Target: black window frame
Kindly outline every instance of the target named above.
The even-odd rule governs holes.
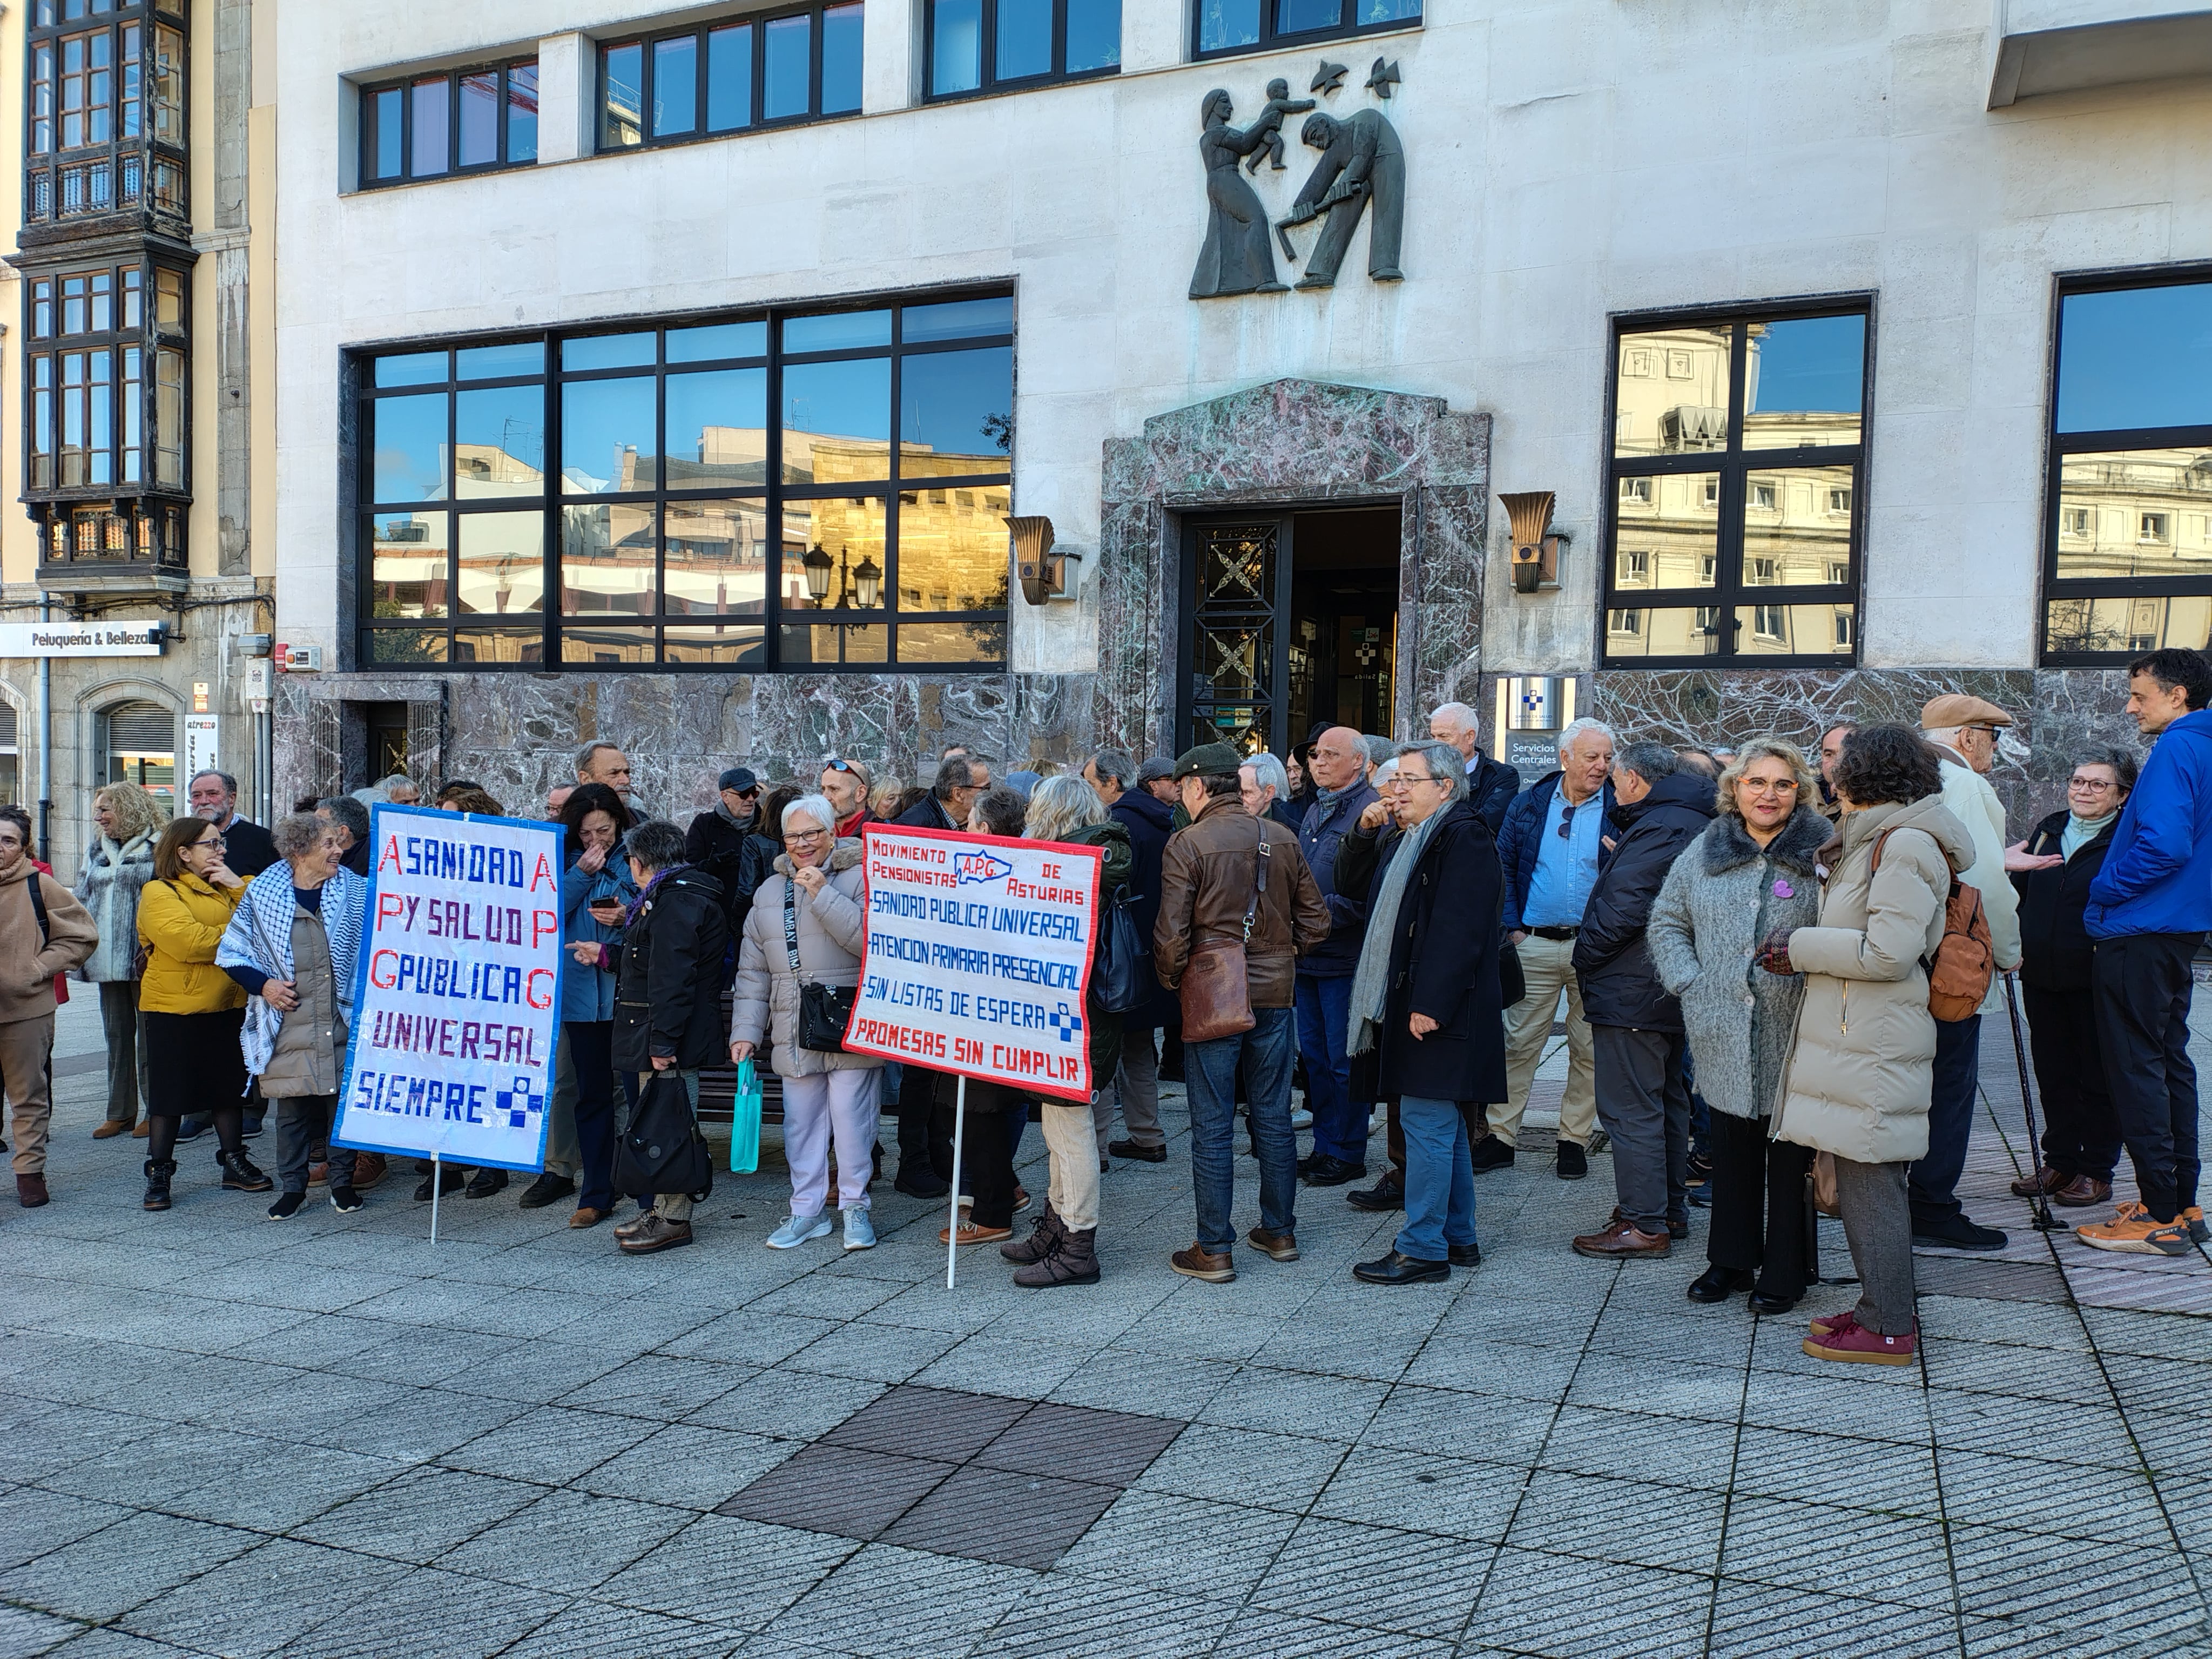
[[[1419,29],[1424,27],[1427,0],[1420,0],[1421,12],[1411,17],[1399,17],[1364,24],[1356,21],[1361,0],[1340,0],[1339,21],[1336,25],[1297,31],[1279,31],[1275,26],[1276,9],[1282,0],[1260,0],[1259,39],[1252,43],[1207,48],[1202,45],[1205,0],[1197,0],[1192,9],[1188,44],[1191,62],[1197,63],[1298,48],[1322,42]],[[1293,87],[1293,95],[1306,95]]]
[[[467,64],[441,71],[428,71],[382,78],[359,85],[357,100],[357,189],[364,191],[436,182],[537,165],[538,147],[524,158],[512,155],[513,75],[521,69],[539,70],[538,54],[533,52]],[[488,71],[498,73],[496,158],[493,161],[460,164],[460,81]],[[447,101],[447,167],[441,173],[416,174],[411,172],[416,84],[436,78],[445,79]],[[376,176],[374,170],[378,131],[376,104],[380,94],[396,91],[400,94],[401,127],[399,147],[401,173],[390,178]],[[538,143],[543,143],[542,115]]]
[[[2045,422],[2045,495],[2036,621],[2037,661],[2043,667],[2121,668],[2144,652],[2131,644],[2109,650],[2052,648],[2052,611],[2065,600],[2163,600],[2212,595],[2212,576],[2062,577],[2059,573],[2063,463],[2073,453],[2200,447],[2212,453],[2212,423],[2061,433],[2058,424],[2065,301],[2077,295],[2138,289],[2212,284],[2212,263],[2189,262],[2124,270],[2060,275],[2053,279]],[[2168,532],[2178,538],[2179,518]]]
[[[20,137],[23,163],[22,218],[26,228],[76,225],[109,215],[156,216],[189,231],[191,213],[189,142],[194,114],[190,14],[185,0],[116,0],[106,9],[67,18],[63,0],[29,0],[23,68],[25,99]],[[106,30],[113,42],[109,68],[115,117],[107,139],[64,147],[58,104],[46,118],[53,125],[52,143],[42,151],[33,147],[40,119],[38,63],[41,50],[54,52],[57,94],[62,81],[61,52],[65,39]],[[175,32],[178,137],[173,140],[155,137],[155,69],[161,28]],[[125,103],[123,30],[134,25],[142,30],[138,65],[139,132],[123,133],[120,114]],[[73,185],[84,203],[73,210],[68,205]]]
[[[354,629],[356,664],[364,670],[421,668],[471,672],[767,673],[1004,673],[1011,669],[1011,559],[1005,600],[995,608],[903,612],[898,602],[901,514],[923,490],[1000,490],[1012,511],[1014,461],[1010,430],[1004,468],[962,475],[907,474],[900,422],[904,364],[913,357],[992,348],[1013,349],[1019,329],[915,343],[903,338],[908,309],[963,301],[1014,299],[1010,286],[998,283],[849,298],[832,305],[796,304],[607,319],[561,327],[377,343],[349,351],[346,374],[356,449],[341,475],[351,483],[343,508],[355,543]],[[590,612],[570,619],[561,611],[564,514],[571,507],[647,507],[664,526],[670,505],[744,498],[759,502],[772,552],[760,611],[720,613],[722,625],[763,630],[758,660],[684,662],[665,659],[669,629],[708,625],[715,617],[667,610],[667,533],[662,529],[655,564],[656,613],[621,623]],[[562,389],[565,384],[652,374],[658,422],[665,423],[668,375],[720,368],[764,368],[764,479],[759,485],[719,481],[672,487],[664,452],[651,489],[571,495],[562,489]],[[447,398],[447,454],[457,448],[458,391],[543,384],[543,495],[507,497],[409,502],[374,500],[374,404],[380,399],[442,392]],[[889,456],[883,481],[783,482],[783,373],[787,365],[889,359]],[[885,546],[878,606],[843,608],[834,623],[824,617],[835,606],[786,610],[782,596],[787,506],[822,501],[881,501]],[[539,626],[533,629],[459,611],[460,517],[526,510],[543,514]],[[373,617],[376,518],[419,508],[436,512],[448,521],[442,618]],[[781,339],[787,321],[886,309],[891,313],[890,343],[882,346],[785,351]],[[786,661],[782,635],[786,628],[874,627],[885,629],[882,661]],[[902,626],[963,625],[998,629],[999,655],[963,661],[898,660]],[[665,336],[668,330],[764,321],[766,352],[729,359],[669,362]],[[651,636],[656,659],[639,662],[562,660],[562,633],[596,626],[629,628]],[[564,342],[641,332],[656,335],[653,366],[565,370],[560,362]],[[544,366],[539,374],[459,380],[457,353],[483,346],[541,343]],[[536,660],[457,660],[459,635],[489,631],[537,641]],[[439,351],[447,354],[444,380],[375,386],[376,360]],[[442,657],[379,656],[376,635],[443,634]]]
[[[827,111],[822,109],[825,14],[849,9],[860,11],[864,36],[866,0],[813,0],[808,4],[776,6],[757,11],[730,14],[682,27],[624,33],[596,41],[594,153],[602,155],[628,155],[648,149],[729,139],[750,134],[860,117],[865,98],[865,44],[863,47],[862,82],[852,108]],[[770,117],[765,113],[766,30],[775,22],[801,16],[809,18],[808,109],[803,114]],[[742,125],[709,131],[709,35],[725,28],[750,26],[751,32],[748,118]],[[690,131],[659,137],[652,132],[655,48],[664,42],[687,38],[694,41],[696,125]],[[611,54],[633,46],[640,52],[638,140],[629,144],[609,143]]]
[[[1858,665],[1863,648],[1867,558],[1865,523],[1876,350],[1876,295],[1869,291],[1829,296],[1613,315],[1609,320],[1602,456],[1603,502],[1598,544],[1597,665],[1607,672],[1700,668],[1845,669]],[[1747,330],[1754,325],[1844,316],[1863,319],[1863,354],[1858,439],[1852,444],[1747,449],[1743,443],[1748,363]],[[1730,330],[1727,437],[1724,447],[1633,456],[1618,454],[1617,427],[1624,344],[1629,337],[1679,328],[1708,330]],[[1796,468],[1850,466],[1848,580],[1832,584],[1766,585],[1744,582],[1745,514],[1752,476]],[[1626,587],[1619,583],[1621,483],[1630,478],[1709,474],[1719,477],[1712,586],[1680,588]],[[1613,612],[1680,609],[1710,610],[1728,635],[1723,647],[1698,654],[1611,656],[1607,647]],[[1813,653],[1752,652],[1740,645],[1740,614],[1762,606],[1849,605],[1850,650]]]
[[[1071,72],[1066,67],[1069,0],[1053,0],[1051,68],[1043,73],[1005,78],[996,73],[997,12],[1000,0],[979,0],[979,83],[973,88],[939,93],[933,86],[939,0],[927,0],[922,37],[923,102],[949,103],[1045,87],[1107,79],[1121,74],[1119,26],[1116,29],[1116,60],[1110,65]]]

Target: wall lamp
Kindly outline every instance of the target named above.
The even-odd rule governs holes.
[[[1054,530],[1048,516],[1007,516],[1005,520],[1011,532],[1012,555],[1018,583],[1025,601],[1033,605],[1043,605],[1054,598],[1073,598],[1068,565],[1082,556],[1075,552],[1054,551]]]
[[[1498,497],[1507,509],[1513,546],[1511,566],[1514,592],[1525,594],[1559,586],[1559,560],[1561,547],[1571,539],[1568,532],[1551,527],[1554,491],[1502,494]]]

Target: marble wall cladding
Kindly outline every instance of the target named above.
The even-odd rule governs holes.
[[[1401,726],[1415,721],[1417,709],[1473,691],[1480,675],[1480,600],[1489,484],[1490,416],[1452,412],[1443,399],[1335,383],[1281,380],[1147,420],[1140,436],[1105,444],[1102,489],[1101,637],[1091,728],[1097,738],[1139,753],[1177,748],[1176,667],[1182,603],[1181,515],[1255,506],[1397,499],[1403,513],[1397,716]]]
[[[2124,709],[2125,675],[2115,670],[1857,669],[1846,671],[1606,672],[1593,675],[1587,711],[1626,737],[1652,738],[1674,744],[1724,745],[1756,733],[1773,733],[1802,745],[1816,746],[1820,734],[1838,722],[1917,724],[1925,702],[1946,692],[1966,692],[2011,711],[2018,723],[2002,734],[1990,781],[2007,806],[2010,826],[2021,834],[2036,819],[2063,805],[2063,782],[2081,750],[2093,744],[2114,745],[2140,756],[2144,747]]]
[[[962,741],[999,758],[1002,769],[1079,764],[1092,744],[1091,675],[408,675],[345,674],[279,678],[276,712],[276,773],[280,799],[368,783],[362,714],[368,703],[407,702],[410,732],[432,757],[416,769],[424,782],[462,776],[481,783],[512,812],[536,816],[549,787],[572,780],[576,753],[586,741],[600,738],[621,744],[631,760],[636,793],[656,811],[682,818],[712,804],[719,771],[743,763],[772,781],[816,776],[823,757],[836,753],[865,760],[878,777],[926,780],[944,745]],[[422,745],[434,725],[439,743]]]

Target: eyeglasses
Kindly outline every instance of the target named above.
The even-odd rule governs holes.
[[[1395,781],[1402,784],[1428,783],[1440,785],[1446,787],[1449,787],[1449,780],[1421,775],[1408,775],[1401,771],[1395,775]]]
[[[782,838],[787,846],[810,842],[824,838],[829,833],[825,830],[816,830],[786,833]]]
[[[1796,793],[1801,787],[1796,780],[1765,781],[1747,778],[1739,781],[1737,788],[1755,794],[1786,794]]]
[[[2107,781],[2076,777],[2069,781],[2069,790],[2094,793],[2104,793],[2116,789],[2117,784]]]

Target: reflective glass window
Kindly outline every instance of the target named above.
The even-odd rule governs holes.
[[[653,50],[653,135],[658,138],[691,133],[697,126],[698,45],[696,36],[686,35],[655,42]]]
[[[708,92],[707,129],[711,132],[730,131],[750,125],[752,118],[752,26],[749,23],[714,29],[708,33]]]
[[[812,18],[811,14],[770,19],[764,27],[763,115],[772,120],[806,115],[811,112],[811,91]]]

